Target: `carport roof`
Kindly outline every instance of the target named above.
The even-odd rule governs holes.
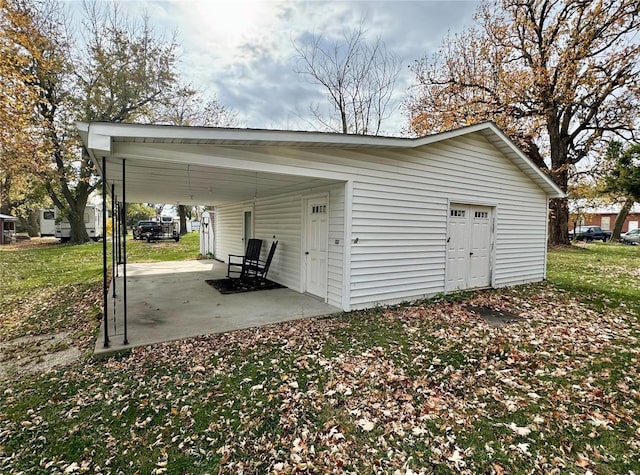
[[[106,182],[115,185],[116,195],[121,196],[122,160],[126,159],[127,202],[156,202],[215,205],[223,202],[249,200],[259,191],[261,196],[289,191],[296,191],[341,182],[340,178],[327,175],[310,176],[307,172],[298,174],[289,170],[276,169],[268,164],[249,163],[245,168],[234,167],[222,160],[206,160],[187,151],[194,146],[315,148],[313,147],[352,149],[362,148],[393,149],[415,148],[472,133],[480,133],[518,166],[526,175],[552,198],[565,196],[559,187],[521,152],[493,122],[486,122],[420,138],[383,137],[328,133],[255,129],[244,129],[93,122],[78,122],[77,126],[84,144],[102,175],[101,158],[106,159]]]

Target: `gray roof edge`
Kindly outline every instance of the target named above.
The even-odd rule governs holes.
[[[219,140],[265,142],[275,143],[279,142],[316,143],[339,145],[407,146],[406,142],[414,139],[399,137],[370,136],[324,132],[297,131],[266,129],[187,126],[181,126],[150,124],[136,124],[101,122],[78,122],[76,127],[83,127],[87,132],[91,130],[96,134],[116,137],[129,138],[136,137],[174,140],[178,139],[195,140]]]

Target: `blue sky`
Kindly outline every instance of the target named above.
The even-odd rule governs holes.
[[[126,0],[120,2],[125,11],[133,15],[146,11],[157,30],[168,35],[176,31],[181,48],[180,70],[193,85],[217,96],[220,103],[237,111],[242,127],[304,130],[312,128],[307,122],[309,104],[324,103],[321,88],[310,84],[294,72],[295,60],[294,43],[311,33],[321,33],[328,37],[339,35],[346,29],[356,27],[362,17],[369,38],[381,37],[388,50],[402,58],[402,68],[396,87],[394,105],[399,106],[414,78],[408,67],[416,60],[437,50],[447,32],[455,33],[472,24],[472,16],[480,2],[467,0],[431,1],[353,1],[343,2],[321,1],[274,1]],[[383,126],[383,132],[388,135],[399,135],[406,124],[406,120],[398,106]],[[81,9],[80,1],[67,0],[72,14],[78,15]]]

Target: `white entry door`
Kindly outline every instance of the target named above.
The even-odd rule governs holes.
[[[326,300],[327,294],[327,266],[328,222],[327,197],[319,197],[306,200],[305,239],[304,254],[305,280],[304,291],[322,298]]]
[[[492,226],[493,219],[491,207],[451,204],[450,210],[447,246],[446,290],[451,291],[475,288],[488,287],[491,282],[491,264]]]
[[[243,253],[246,248],[249,239],[253,238],[253,207],[243,209],[243,234],[242,238],[243,244]]]

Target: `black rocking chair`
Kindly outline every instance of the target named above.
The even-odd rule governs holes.
[[[228,260],[228,265],[227,278],[239,278],[242,280],[246,279],[246,270],[251,266],[258,266],[263,241],[259,239],[249,239],[246,250],[245,255],[229,255]]]
[[[243,276],[245,280],[250,280],[256,284],[260,285],[260,284],[264,283],[278,243],[278,241],[273,241],[266,260],[265,261],[259,260],[256,262],[246,264],[246,269],[243,269]]]

